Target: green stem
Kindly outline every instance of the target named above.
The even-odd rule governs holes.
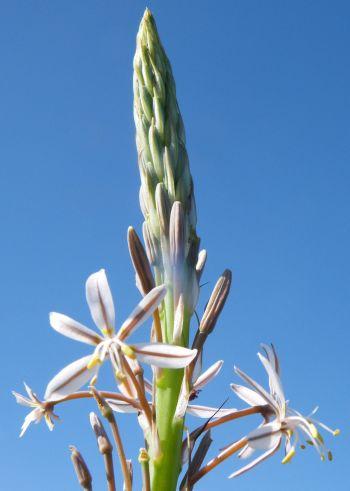
[[[156,422],[160,443],[161,454],[157,456],[151,451],[150,470],[152,491],[175,491],[179,475],[181,471],[181,456],[184,419],[174,419],[175,412],[182,383],[184,370],[164,369],[161,373],[161,377],[157,380],[156,387]],[[185,330],[188,329],[189,318],[186,318],[186,323]]]
[[[159,436],[161,449],[161,455],[155,458],[150,461],[151,481],[151,486],[153,491],[175,491],[177,482],[181,469],[181,454],[183,427],[183,420],[174,420],[174,417],[183,376],[183,370],[179,370],[163,369],[161,378],[157,384],[156,396],[157,400],[156,413],[157,428]]]

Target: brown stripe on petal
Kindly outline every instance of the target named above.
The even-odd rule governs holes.
[[[172,354],[166,353],[168,354],[153,352],[155,351],[150,351],[143,349],[138,349],[137,346],[131,346],[133,345],[129,346],[132,348],[135,353],[139,353],[143,355],[148,355],[156,357],[163,357],[172,359],[176,359],[191,358],[193,355],[192,351],[188,354],[181,354],[183,355],[177,354]]]
[[[65,387],[71,382],[75,379],[81,375],[87,370],[88,370],[87,366],[84,366],[78,371],[74,373],[71,377],[67,379],[59,385],[57,386],[53,392],[56,392]]]
[[[126,339],[130,335],[132,331],[142,320],[144,316],[152,310],[154,306],[158,304],[159,299],[162,294],[162,291],[159,291],[156,295],[152,296],[150,291],[150,297],[143,307],[138,306],[131,315],[133,317],[128,318],[121,327],[117,336],[122,341]],[[143,301],[146,300],[147,297],[144,297]]]

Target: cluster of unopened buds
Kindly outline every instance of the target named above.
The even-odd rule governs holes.
[[[234,371],[247,385],[231,384],[231,390],[248,405],[242,409],[204,406],[196,403],[201,391],[221,371],[223,360],[202,371],[203,350],[218,321],[230,291],[232,273],[226,269],[216,283],[201,317],[197,314],[200,283],[207,257],[206,251],[199,248],[200,240],[196,232],[197,218],[193,184],[186,147],[184,127],[176,96],[176,89],[171,67],[159,37],[152,14],[146,10],[139,29],[134,65],[134,113],[139,167],[141,180],[140,203],[144,219],[142,228],[145,247],[132,226],[128,231],[129,250],[136,277],[136,285],[142,296],[140,302],[117,330],[115,326],[115,306],[104,269],[89,276],[86,283],[86,297],[92,318],[98,330],[93,330],[66,315],[54,312],[50,313],[50,323],[53,329],[64,336],[91,346],[93,351],[63,368],[48,384],[42,401],[26,384],[27,397],[14,392],[17,402],[32,409],[23,422],[21,437],[32,423],[39,423],[43,418],[51,431],[58,416],[54,412],[59,405],[83,398],[94,398],[101,414],[110,427],[121,468],[124,490],[131,491],[133,484],[133,467],[126,454],[115,413],[135,413],[145,441],[139,455],[143,491],[175,491],[181,474],[180,491],[190,491],[200,479],[226,459],[235,454],[250,461],[228,476],[237,478],[284,447],[283,463],[291,462],[298,446],[312,445],[323,460],[333,458],[319,431],[325,430],[336,436],[340,431],[331,429],[314,418],[316,409],[306,417],[290,407],[283,391],[278,357],[273,345],[262,345],[262,352],[258,356],[267,374],[269,389],[264,388],[237,367]],[[211,432],[214,428],[251,415],[260,415],[262,419],[258,427],[238,440],[228,443],[214,458],[203,464],[212,441]],[[90,413],[90,422],[96,438],[99,452],[103,457],[109,491],[116,490],[113,447],[101,420],[95,413]],[[92,490],[92,475],[81,453],[72,445],[71,456],[81,488]],[[117,390],[105,390],[101,385],[99,370],[105,361],[112,368]],[[132,343],[132,335],[151,318],[152,322],[150,335],[144,343]],[[184,425],[187,413],[204,419],[204,423],[191,431]],[[149,381],[144,374],[144,363],[153,379]]]

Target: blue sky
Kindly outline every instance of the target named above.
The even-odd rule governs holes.
[[[233,270],[234,280],[231,297],[206,350],[206,365],[223,358],[226,364],[220,377],[201,398],[202,403],[220,404],[229,394],[228,384],[236,379],[232,369],[234,363],[263,381],[264,374],[255,354],[261,341],[274,341],[281,356],[285,389],[295,408],[307,412],[319,403],[321,419],[343,430],[340,438],[328,440],[334,452],[334,462],[322,464],[312,449],[301,451],[290,466],[281,466],[281,454],[235,482],[225,477],[240,465],[233,457],[198,486],[198,490],[214,489],[246,491],[256,488],[273,490],[348,490],[349,394],[347,380],[349,372],[349,274],[350,227],[349,216],[349,118],[350,110],[349,23],[350,7],[348,1],[229,1],[213,2],[203,1],[149,1],[174,70],[180,103],[186,127],[192,173],[194,177],[199,216],[198,231],[209,257],[204,279],[210,283],[202,289],[200,312],[217,277],[226,266]],[[41,395],[53,373],[72,360],[89,352],[84,346],[59,336],[48,327],[48,311],[61,311],[91,325],[84,296],[84,282],[89,274],[105,266],[116,298],[118,320],[122,321],[139,298],[128,256],[125,236],[130,223],[140,230],[142,219],[138,204],[138,178],[132,114],[132,61],[138,24],[146,5],[140,1],[28,1],[2,1],[0,24],[1,78],[0,158],[1,263],[1,321],[3,336],[1,390],[2,440],[0,481],[2,489],[51,490],[78,489],[69,460],[68,445],[74,443],[84,454],[98,482],[104,476],[86,415],[95,405],[78,403],[57,410],[62,419],[51,435],[43,424],[31,428],[22,440],[17,439],[25,410],[14,403],[10,389],[21,390],[24,379]],[[254,419],[214,432],[213,450],[233,441],[258,422]],[[119,418],[129,455],[135,460],[142,438],[131,417]],[[230,404],[241,406],[230,394]]]

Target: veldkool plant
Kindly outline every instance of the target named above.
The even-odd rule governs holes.
[[[315,410],[306,416],[291,408],[285,396],[280,376],[280,363],[273,345],[263,345],[259,358],[268,377],[268,389],[264,388],[237,367],[234,371],[247,385],[232,384],[231,389],[247,406],[242,409],[206,407],[195,403],[199,393],[221,370],[222,359],[202,372],[203,350],[207,339],[214,329],[229,293],[232,273],[227,270],[219,277],[199,322],[194,315],[199,293],[199,284],[206,261],[206,251],[199,248],[200,242],[196,230],[196,209],[193,184],[186,147],[184,126],[177,101],[175,84],[170,64],[160,40],[152,14],[147,9],[139,27],[134,65],[134,113],[138,159],[141,180],[140,204],[144,219],[142,230],[145,247],[134,229],[130,226],[127,237],[130,254],[142,299],[120,327],[116,328],[114,304],[104,269],[90,275],[86,283],[86,297],[96,331],[63,314],[54,312],[50,314],[50,324],[57,333],[93,347],[88,355],[73,362],[61,370],[48,384],[43,401],[25,384],[26,396],[13,392],[17,402],[31,409],[22,426],[21,437],[30,425],[44,419],[49,429],[53,429],[57,406],[83,398],[95,398],[102,420],[94,413],[90,413],[90,421],[105,468],[107,489],[116,490],[118,477],[122,476],[124,489],[130,491],[133,487],[133,474],[139,472],[142,477],[142,489],[155,491],[192,490],[197,482],[226,459],[235,454],[250,463],[238,464],[229,477],[233,478],[251,469],[283,447],[282,463],[290,462],[299,446],[312,445],[322,459],[333,459],[320,432],[321,428],[336,436],[340,431],[331,429],[314,418]],[[205,464],[204,460],[212,442],[214,428],[254,414],[262,416],[259,426],[240,438],[222,442],[225,448]],[[119,428],[123,413],[134,413],[144,435],[138,459],[139,467],[127,457]],[[93,485],[92,475],[80,452],[71,446],[71,457],[81,489],[91,490]],[[116,385],[113,390],[104,388],[99,377],[99,368],[105,361],[112,369]],[[149,318],[153,319],[150,335],[143,343],[132,343],[132,334]],[[204,419],[203,423],[191,431],[184,427],[186,412]],[[122,472],[115,475],[114,445]],[[144,364],[151,366],[152,381],[144,377]]]

